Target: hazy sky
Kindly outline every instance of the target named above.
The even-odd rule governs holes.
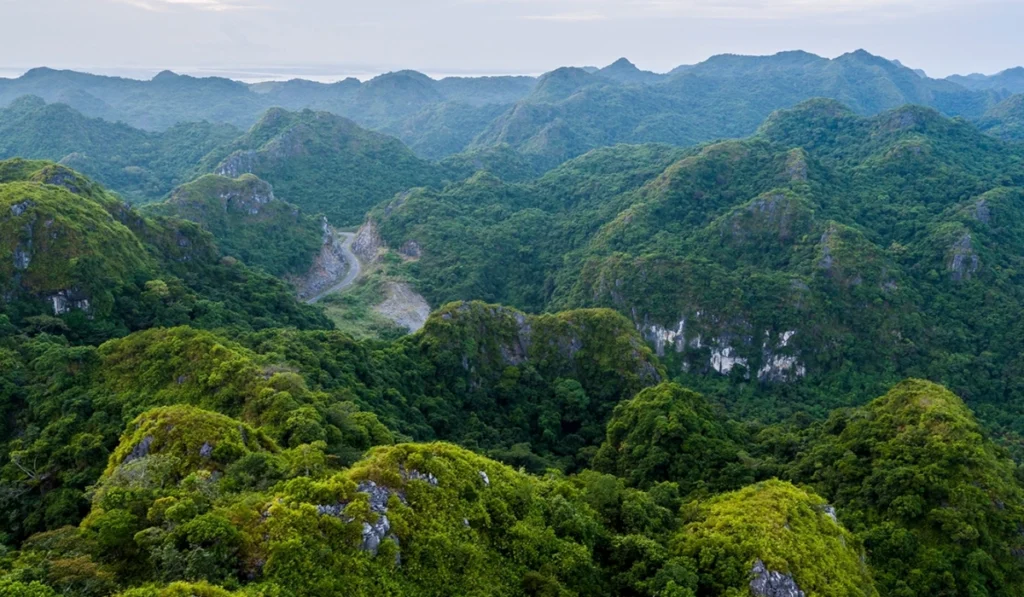
[[[720,53],[766,54],[799,48],[830,57],[859,48],[927,70],[933,76],[980,71],[990,73],[1024,63],[1024,0],[0,0],[0,22],[6,23],[0,41],[0,69],[36,66],[95,69],[118,67],[163,68],[345,65],[374,72],[407,67],[435,73],[470,72],[478,73],[541,72],[562,65],[603,65],[625,55],[645,69],[662,71]]]

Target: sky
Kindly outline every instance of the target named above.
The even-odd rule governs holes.
[[[162,69],[259,79],[286,72],[324,79],[349,74],[366,75],[409,67],[432,74],[538,74],[563,65],[602,66],[625,56],[644,69],[663,72],[682,64],[692,64],[721,53],[762,54],[799,49],[830,57],[861,48],[938,76],[975,72],[992,73],[1024,63],[1023,0],[0,0],[0,22],[7,24],[0,39],[0,77],[39,65],[146,77]]]

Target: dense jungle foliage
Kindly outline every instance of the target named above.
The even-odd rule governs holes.
[[[149,83],[42,70],[0,84],[0,102],[31,93],[76,107],[22,98],[0,112],[0,152],[62,161],[0,160],[0,597],[317,597],[323,595],[725,597],[1009,597],[1024,594],[1024,447],[1021,303],[1024,298],[1024,150],[1013,144],[1013,73],[969,84],[932,79],[860,51],[831,61],[799,52],[758,59],[725,56],[666,75],[643,72],[624,59],[604,69],[561,69],[546,76],[432,80],[411,70],[327,86],[300,81],[255,85],[162,74]],[[319,306],[302,304],[289,281],[308,270],[330,226],[363,223],[353,249],[366,260],[362,283]],[[404,336],[373,307],[395,280],[411,286],[436,307],[421,329]],[[177,123],[186,114],[253,128]],[[153,133],[82,116],[116,115]],[[414,139],[415,154],[400,141],[360,125]],[[695,142],[753,133],[750,138],[692,146]]]
[[[454,302],[436,311],[420,332],[393,340],[353,340],[254,271],[222,254],[212,234],[171,216],[144,217],[88,179],[54,164],[16,160],[0,164],[7,263],[4,312],[0,319],[0,538],[0,594],[52,596],[309,595],[768,595],[785,588],[809,595],[1015,595],[1024,589],[1024,491],[1016,465],[953,393],[929,381],[908,380],[865,406],[838,410],[826,419],[802,416],[770,425],[733,418],[716,402],[668,380],[673,376],[630,319],[610,309],[583,309],[539,316],[480,302]],[[635,189],[680,157],[677,149],[656,146],[608,149],[604,156],[626,156],[607,169],[606,193]],[[207,178],[196,183],[250,198],[267,189],[253,177],[238,180]],[[235,289],[225,269],[281,291],[281,304]],[[179,207],[224,215],[232,203],[187,203]],[[607,203],[595,193],[578,200]],[[656,164],[633,175],[636,163]]]
[[[1012,441],[1024,431],[1019,415],[1021,332],[1018,306],[1024,298],[1024,280],[1020,279],[1024,214],[1024,152],[978,132],[972,125],[915,106],[862,118],[831,101],[816,100],[772,116],[754,137],[683,150],[659,146],[616,146],[589,153],[527,183],[507,183],[485,172],[442,190],[419,189],[379,206],[369,215],[390,247],[416,242],[420,255],[402,266],[432,304],[474,297],[536,311],[589,307],[610,307],[628,316],[663,357],[670,375],[714,396],[747,418],[777,419],[802,410],[824,416],[830,408],[860,401],[911,375],[941,381],[982,411],[987,421]]]
[[[244,174],[236,179],[213,175],[206,175],[176,189],[166,201],[145,206],[142,210],[145,214],[172,216],[198,223],[215,237],[218,246],[224,254],[234,257],[251,266],[257,266],[276,276],[306,273],[322,245],[324,221],[303,213],[295,206],[276,198],[271,185],[250,174]]]

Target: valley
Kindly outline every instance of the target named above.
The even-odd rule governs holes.
[[[310,597],[322,595],[724,597],[1007,596],[1024,593],[1024,153],[1019,72],[937,79],[862,50],[827,59],[804,51],[762,56],[722,55],[666,73],[645,72],[624,58],[602,68],[562,67],[538,77],[429,78],[415,71],[394,71],[368,81],[247,83],[162,73],[148,82],[39,68],[0,83],[0,597]]]
[[[342,237],[342,241],[339,245],[345,260],[346,267],[344,276],[333,285],[313,296],[306,299],[307,304],[315,304],[328,295],[343,292],[354,284],[361,273],[361,265],[358,259],[351,249],[353,241],[355,240],[355,233],[334,231],[335,235]]]

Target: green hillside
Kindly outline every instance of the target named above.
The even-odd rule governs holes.
[[[246,174],[254,174],[272,185],[277,195],[311,213],[324,213],[335,226],[356,224],[371,206],[411,187],[438,184],[441,180],[441,171],[436,165],[419,159],[398,140],[362,129],[349,120],[323,112],[306,111],[295,113],[275,109],[267,112],[249,132],[220,153],[211,154],[204,160],[203,169],[223,176],[236,177]]]
[[[1024,141],[1024,95],[1019,94],[1010,97],[992,108],[978,121],[978,127],[990,134],[1008,141],[1017,142]]]
[[[475,296],[536,310],[598,306],[613,308],[630,317],[668,362],[671,374],[742,405],[755,396],[786,396],[785,404],[741,407],[758,417],[805,408],[816,411],[915,374],[941,380],[990,415],[989,422],[1021,432],[1014,415],[1019,394],[1014,372],[1019,338],[1015,315],[1023,287],[1018,279],[1024,178],[1020,151],[982,134],[966,122],[946,119],[930,109],[908,107],[864,118],[833,102],[819,99],[773,115],[751,139],[708,145],[685,153],[655,146],[607,148],[574,160],[529,184],[509,184],[481,175],[439,192],[419,191],[387,203],[371,213],[389,247],[416,241],[421,256],[404,266],[432,303]]]
[[[259,267],[276,276],[306,273],[322,245],[322,222],[312,216],[304,214],[296,207],[276,198],[269,184],[250,174],[246,174],[236,179],[207,175],[176,189],[166,201],[148,206],[143,210],[148,214],[173,216],[198,223],[205,230],[211,233],[223,253],[241,260],[248,265]]]
[[[474,142],[475,147],[505,142],[525,153],[546,157],[553,165],[595,148],[616,143],[660,142],[686,146],[717,139],[749,136],[772,111],[793,106],[811,98],[822,97],[838,100],[861,114],[870,115],[907,104],[929,105],[948,115],[977,118],[1006,95],[1006,91],[972,91],[949,81],[931,79],[883,58],[859,50],[831,60],[803,52],[788,52],[762,57],[722,55],[676,73],[659,83],[642,86],[619,83],[599,72],[590,75],[581,69],[560,69],[543,76],[530,94],[493,122]]]
[[[211,235],[188,221],[163,217],[152,219],[143,216],[98,185],[72,171],[52,163],[16,160],[0,162],[0,226],[5,240],[0,249],[0,276],[4,319],[23,329],[63,333],[79,341],[93,341],[156,325],[192,325],[215,328],[228,326],[249,329],[280,325],[323,328],[329,325],[320,312],[295,303],[290,286],[223,256]]]
[[[87,117],[63,104],[47,104],[35,97],[22,97],[0,112],[0,159],[17,157],[55,161],[81,172],[136,202],[146,202],[160,199],[176,186],[195,176],[197,164],[206,154],[236,138],[241,132],[231,126],[202,123],[180,124],[160,133],[149,133],[123,124]]]
[[[1015,142],[1019,99],[994,80],[942,81],[862,51],[829,60],[799,51],[766,57],[720,56],[664,74],[642,71],[624,58],[604,68],[561,68],[539,77],[430,78],[414,71],[394,71],[368,81],[243,83],[163,74],[142,82],[43,69],[1,82],[0,152],[48,158],[0,160],[0,597],[492,597],[1014,597],[1024,594],[1024,278],[1024,147]],[[311,306],[298,300],[342,271],[354,284]],[[175,124],[186,117],[230,124]]]

